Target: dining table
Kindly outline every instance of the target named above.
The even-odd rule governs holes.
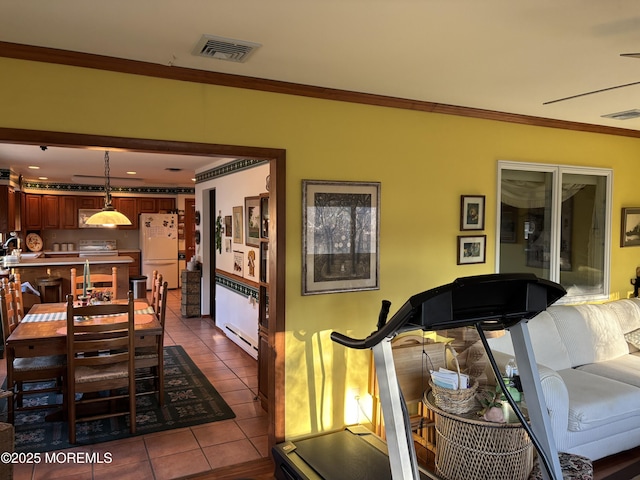
[[[67,310],[67,302],[47,303],[34,304],[7,339],[6,348],[7,362],[12,362],[15,358],[51,355],[66,355],[67,351],[67,322],[66,318]],[[163,329],[152,308],[144,299],[134,300],[135,346],[139,347],[154,346],[157,341],[157,337],[163,335]],[[121,321],[122,315],[104,315],[80,320],[87,323],[110,323]],[[112,301],[116,303],[127,303],[126,299]],[[56,418],[50,416],[48,420]]]

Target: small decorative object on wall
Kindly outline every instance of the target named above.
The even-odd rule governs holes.
[[[224,217],[225,231],[225,236],[227,237],[231,237],[232,235],[232,216],[226,216]]]
[[[486,235],[471,236],[469,235],[457,236],[458,241],[457,252],[457,265],[485,263],[486,261]]]
[[[253,197],[245,197],[245,224],[245,244],[248,246],[259,247],[260,239],[261,218],[260,215],[260,197],[257,196]]]
[[[195,211],[194,218],[195,225],[200,225],[201,217],[200,213],[199,211]]]
[[[200,230],[195,230],[194,237],[196,245],[199,245],[201,240]]]
[[[227,253],[231,253],[232,249],[232,246],[231,239],[225,239],[225,252]]]
[[[215,241],[216,249],[220,253],[222,253],[222,239],[223,227],[221,211],[220,210],[216,220]]]
[[[622,219],[621,223],[622,227],[621,232],[621,239],[620,246],[623,247],[640,245],[640,207],[633,207],[631,208],[622,208]]]
[[[303,260],[302,291],[303,295],[379,289],[379,226],[380,182],[336,182],[303,180]]]
[[[233,235],[233,243],[243,243],[243,206],[234,206],[232,212],[232,217],[233,229],[232,227]]]
[[[249,269],[248,275],[251,277],[255,277],[255,265],[256,255],[254,250],[250,250],[248,253],[248,260],[247,265]]]
[[[244,252],[240,251],[234,251],[234,264],[233,266],[234,274],[241,276],[243,276],[244,266]]]
[[[461,207],[460,230],[464,231],[467,230],[484,230],[485,204],[485,196],[478,195],[474,196],[466,195],[461,195]]]

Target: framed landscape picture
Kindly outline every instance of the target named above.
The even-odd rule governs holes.
[[[460,228],[461,231],[472,230],[484,230],[485,214],[485,196],[479,195],[474,196],[468,195],[461,195],[461,205]]]
[[[458,236],[457,255],[457,265],[485,263],[486,261],[486,235],[470,236],[472,235],[465,235],[461,236]]]
[[[302,295],[379,289],[379,226],[380,182],[336,182],[303,180],[303,262]]]
[[[622,208],[621,233],[621,240],[620,247],[635,246],[640,246],[640,207],[635,207],[633,208]]]

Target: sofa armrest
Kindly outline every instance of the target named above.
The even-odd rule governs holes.
[[[563,442],[558,441],[566,437],[568,429],[569,403],[568,391],[564,381],[557,371],[543,365],[537,364],[541,386],[547,409],[549,413],[552,430],[558,448]],[[496,351],[491,351],[501,372],[505,372],[504,368],[509,360],[515,356],[507,353]],[[495,376],[489,364],[487,374],[487,378],[492,380],[495,384]]]

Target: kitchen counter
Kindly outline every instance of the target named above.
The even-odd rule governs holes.
[[[63,256],[59,258],[22,258],[20,262],[6,267],[20,274],[22,282],[29,282],[37,290],[37,278],[51,276],[62,278],[63,293],[64,297],[71,291],[70,280],[70,268],[76,268],[78,274],[82,275],[85,263],[88,259],[92,273],[111,273],[111,267],[117,267],[117,298],[125,298],[129,289],[129,264],[135,261],[130,256],[115,255],[88,257],[77,257]],[[61,252],[67,254],[71,252]]]
[[[59,258],[25,258],[23,257],[19,263],[8,265],[9,268],[23,268],[49,266],[71,266],[84,265],[87,259],[91,265],[98,264],[124,264],[133,263],[133,258],[126,256],[120,256],[115,254],[107,256],[104,255],[88,257],[70,256],[63,256]],[[68,254],[70,252],[62,252]]]

